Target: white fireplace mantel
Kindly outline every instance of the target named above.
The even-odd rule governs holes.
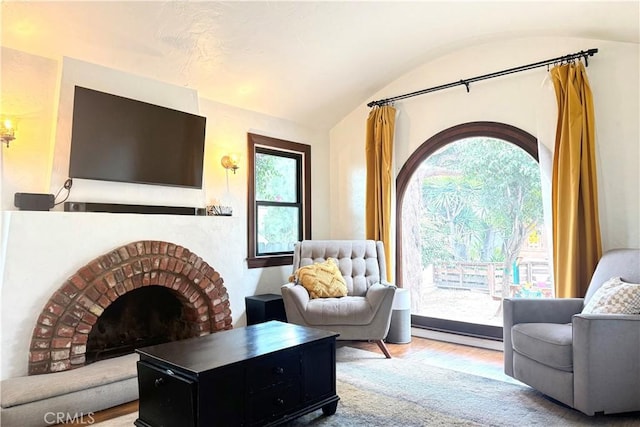
[[[243,278],[246,239],[234,235],[234,231],[242,228],[235,217],[164,215],[52,212],[4,211],[2,215],[2,252],[0,256],[1,326],[0,379],[26,375],[29,353],[29,345],[37,317],[50,297],[71,275],[94,259],[123,245],[140,240],[161,240],[183,246],[200,257],[221,274],[228,292],[235,327],[238,314],[244,312],[244,296],[252,291],[244,289]]]

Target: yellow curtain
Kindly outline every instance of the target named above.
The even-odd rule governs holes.
[[[591,276],[602,253],[599,222],[595,154],[594,110],[591,91],[583,63],[557,66],[551,70],[558,106],[558,113],[552,183],[553,249],[554,274],[556,298],[584,297]]]
[[[367,169],[366,180],[366,239],[381,240],[385,247],[385,259],[387,267],[387,281],[392,282],[391,255],[392,251],[391,244],[391,202],[392,180],[392,161],[395,118],[395,108],[388,106],[380,106],[372,109],[367,120],[366,133],[366,165]]]

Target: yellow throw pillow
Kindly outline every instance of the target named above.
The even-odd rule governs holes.
[[[329,258],[324,262],[320,263],[316,263],[299,268],[290,279],[290,281],[296,281],[307,289],[312,299],[317,298],[342,297],[346,296],[348,292],[345,279],[343,277],[336,262],[333,258]]]

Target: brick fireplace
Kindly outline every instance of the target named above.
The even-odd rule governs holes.
[[[118,298],[142,288],[158,287],[174,296],[181,306],[181,322],[186,325],[187,335],[179,337],[198,336],[232,328],[232,320],[228,293],[218,272],[190,250],[182,246],[163,241],[143,240],[122,246],[95,259],[80,269],[62,284],[47,301],[38,317],[32,336],[29,355],[28,370],[29,375],[57,372],[84,366],[87,362],[87,348],[92,329],[97,325],[100,318]]]

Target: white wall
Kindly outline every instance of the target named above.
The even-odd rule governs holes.
[[[3,47],[3,84],[28,89],[32,81],[47,81],[46,88],[38,91],[42,103],[51,106],[49,110],[36,113],[30,119],[30,127],[50,129],[36,138],[21,134],[8,150],[3,147],[2,168],[2,226],[0,262],[0,282],[2,317],[0,344],[0,379],[26,374],[29,344],[36,318],[51,295],[70,276],[93,259],[122,245],[141,239],[166,240],[183,246],[200,256],[221,274],[229,293],[234,326],[245,325],[244,296],[277,292],[292,271],[290,266],[248,270],[246,263],[247,131],[312,145],[312,235],[316,238],[327,238],[329,234],[328,212],[329,208],[328,149],[328,133],[307,128],[285,120],[199,98],[196,90],[175,86],[69,58],[57,62],[16,51],[7,56]],[[13,205],[13,193],[20,191],[55,193],[67,178],[72,110],[73,88],[76,84],[197,114],[207,117],[203,190],[197,190],[157,186],[75,180],[69,200],[79,201],[188,206],[203,206],[215,199],[231,204],[234,210],[233,217],[190,217],[159,215],[72,213],[61,212],[61,205],[53,212],[17,212]],[[227,177],[219,158],[230,152],[241,154],[239,171]],[[47,67],[30,66],[30,73],[13,72],[14,68],[43,62]],[[31,150],[30,145],[36,144],[38,155],[13,153],[14,145],[21,150]]]
[[[402,94],[592,48],[598,48],[599,52],[589,60],[587,71],[594,96],[596,123],[596,151],[601,229],[604,249],[619,247],[640,247],[640,143],[639,50],[638,45],[594,40],[535,37],[485,44],[460,50],[418,67],[374,94],[333,128],[330,133],[331,162],[338,165],[336,173],[331,175],[331,237],[362,238],[364,234],[364,214],[365,164],[364,151],[365,123],[369,111],[366,102]],[[541,86],[547,74],[546,69],[541,68],[472,84],[470,94],[461,86],[400,101],[395,104],[398,111],[394,154],[396,175],[410,155],[425,141],[438,132],[458,124],[474,121],[495,121],[510,124],[537,136],[547,108],[554,108],[555,99],[552,91]]]

